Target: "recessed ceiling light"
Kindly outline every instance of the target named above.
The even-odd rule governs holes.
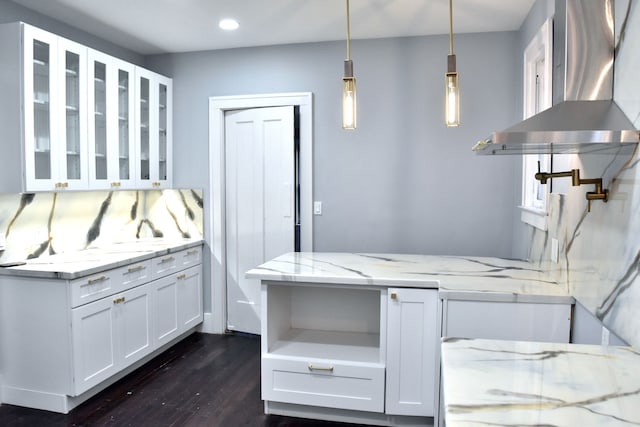
[[[224,30],[235,30],[239,27],[239,23],[235,19],[229,18],[224,18],[226,19],[221,19],[219,22],[219,28],[223,29]]]

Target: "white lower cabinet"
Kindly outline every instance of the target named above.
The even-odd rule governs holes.
[[[438,303],[437,290],[356,286],[329,284],[314,284],[262,281],[262,398],[266,403],[266,412],[289,415],[382,425],[429,425],[435,406],[438,332]]]
[[[188,329],[201,323],[203,319],[202,300],[202,276],[200,267],[196,266],[157,280],[154,287],[156,309],[154,310],[155,316],[155,340],[157,347],[170,341]]]
[[[340,409],[379,412],[384,412],[386,317],[386,293],[378,289],[357,289],[344,286],[331,286],[262,284],[262,291],[262,334],[262,400]]]
[[[201,246],[172,253],[171,257],[179,262],[175,268],[157,270],[152,266],[167,263],[165,255],[72,280],[11,276],[2,276],[0,282],[0,357],[4,377],[0,393],[4,403],[66,413],[70,410],[163,349],[167,345],[185,335],[203,320]]]
[[[389,296],[387,303],[388,317],[387,340],[386,395],[386,413],[400,415],[423,416],[434,416],[436,373],[438,362],[437,344],[438,302],[437,290],[427,289],[392,288],[388,290]]]
[[[74,380],[75,396],[80,394],[103,381],[122,369],[152,352],[152,324],[153,318],[151,314],[154,284],[148,284],[72,309],[72,334],[74,369]]]

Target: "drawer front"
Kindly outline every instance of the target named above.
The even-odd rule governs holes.
[[[152,271],[151,264],[151,260],[147,260],[145,261],[139,262],[114,270],[114,279],[119,280],[122,285],[121,291],[123,291],[145,283],[151,281]]]
[[[71,291],[72,307],[76,307],[116,293],[122,292],[150,281],[152,273],[151,261],[147,260],[96,274],[71,281]]]
[[[70,281],[72,307],[77,307],[121,291],[121,284],[116,277],[114,277],[115,270],[110,270]]]
[[[383,366],[352,363],[338,363],[324,361],[320,359],[306,361],[294,360],[267,355],[262,357],[262,400],[362,411],[379,412],[384,412],[384,376],[385,370]]]
[[[194,265],[200,264],[202,256],[202,246],[191,248],[157,257],[152,259],[152,270],[153,278],[155,279],[166,276],[176,271],[179,271]]]

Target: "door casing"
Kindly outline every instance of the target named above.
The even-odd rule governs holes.
[[[226,281],[225,203],[225,138],[224,119],[225,111],[254,108],[284,106],[291,105],[299,107],[300,143],[300,220],[301,224],[300,243],[301,252],[313,251],[313,168],[312,120],[313,114],[312,93],[308,92],[265,94],[209,97],[209,161],[210,181],[208,198],[209,202],[209,213],[205,215],[205,242],[210,256],[211,313],[205,313],[202,333],[224,333],[226,326]]]

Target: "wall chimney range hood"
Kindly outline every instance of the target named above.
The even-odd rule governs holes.
[[[613,100],[614,33],[613,0],[557,0],[554,21],[552,107],[502,131],[494,132],[489,138],[479,141],[472,149],[479,154],[558,154],[608,152],[626,147],[632,150],[640,140],[640,133]]]

